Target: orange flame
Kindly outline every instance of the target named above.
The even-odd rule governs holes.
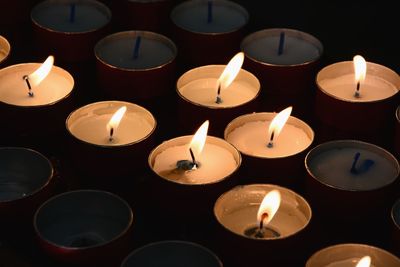
[[[207,120],[201,125],[194,135],[189,145],[189,147],[192,151],[195,157],[199,156],[201,153],[204,147],[207,135],[208,128],[209,124],[209,121]]]
[[[272,220],[278,209],[280,205],[281,200],[281,196],[279,191],[277,190],[273,190],[269,192],[268,192],[263,199],[258,210],[257,217],[257,221],[259,225],[263,219],[263,224],[266,225]],[[268,216],[263,216],[265,214]]]

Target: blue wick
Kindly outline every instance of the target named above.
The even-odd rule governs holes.
[[[133,59],[137,59],[139,55],[139,51],[141,42],[141,36],[137,36],[136,38],[133,54]]]
[[[213,19],[213,13],[212,15],[213,7],[213,3],[212,1],[208,1],[207,4],[208,9],[207,16],[207,23],[211,23]]]
[[[351,167],[350,172],[354,174],[358,173],[357,168],[356,170],[356,165],[360,157],[360,152],[357,152],[354,157],[354,159]]]
[[[76,5],[75,3],[71,3],[70,6],[70,15],[69,20],[72,24],[75,20],[76,9]]]
[[[357,152],[354,157],[354,158],[350,171],[353,174],[358,174],[363,173],[369,170],[371,166],[373,166],[375,162],[373,160],[369,159],[363,160],[363,161],[357,169],[356,166],[360,157],[360,152]]]
[[[279,44],[278,51],[278,55],[282,55],[283,53],[284,46],[285,40],[285,33],[283,32],[280,33]]]

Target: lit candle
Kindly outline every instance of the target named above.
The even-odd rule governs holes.
[[[371,257],[367,256],[365,256],[360,259],[358,258],[352,258],[338,261],[330,263],[331,264],[326,265],[326,267],[375,267],[375,265],[371,264]]]
[[[6,38],[0,35],[0,65],[8,58],[10,53],[11,47],[9,43]]]

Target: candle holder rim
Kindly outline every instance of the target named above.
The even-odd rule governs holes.
[[[37,27],[47,31],[50,32],[58,34],[64,34],[70,36],[78,36],[84,34],[92,33],[95,32],[100,31],[105,28],[110,24],[112,17],[112,13],[110,9],[107,5],[103,4],[101,1],[93,0],[83,0],[89,3],[89,2],[96,5],[102,8],[102,12],[103,10],[105,15],[106,13],[107,20],[105,24],[99,27],[92,29],[84,31],[72,32],[74,31],[62,31],[53,29],[40,24],[34,17],[34,13],[38,7],[39,8],[42,5],[53,2],[57,2],[54,0],[43,0],[35,5],[32,9],[30,13],[30,17],[33,24],[37,26]],[[65,3],[69,1],[65,0]]]
[[[144,245],[135,249],[128,254],[124,259],[121,264],[121,267],[127,266],[126,265],[126,263],[132,255],[147,249],[151,247],[170,244],[180,244],[187,245],[198,248],[204,251],[215,259],[220,267],[223,267],[222,261],[219,258],[212,250],[202,245],[195,242],[183,240],[173,239],[169,240],[167,240],[155,241]]]
[[[0,204],[5,204],[14,202],[29,198],[34,196],[37,194],[47,186],[48,186],[53,179],[55,175],[55,170],[53,165],[51,162],[48,158],[38,151],[30,148],[22,147],[10,146],[6,146],[8,147],[0,147],[0,150],[13,150],[28,151],[31,153],[35,154],[44,160],[48,165],[50,169],[49,175],[47,178],[45,183],[43,183],[40,187],[35,190],[31,191],[20,198],[8,200],[2,200],[1,199]]]
[[[144,72],[146,71],[160,69],[172,63],[176,60],[178,50],[176,45],[171,39],[164,35],[156,32],[151,31],[139,30],[130,30],[128,31],[122,31],[110,34],[106,36],[97,42],[94,48],[94,54],[96,59],[103,64],[108,67],[114,69],[121,70],[129,72]],[[100,45],[108,39],[114,37],[114,38],[118,35],[131,35],[132,32],[135,36],[139,33],[145,34],[143,36],[155,36],[159,38],[156,40],[162,40],[168,43],[173,52],[173,57],[166,62],[160,65],[154,67],[140,68],[131,68],[121,67],[113,65],[101,58],[98,51]],[[160,1],[170,1],[168,0],[157,0]]]
[[[237,148],[240,153],[249,157],[254,158],[266,160],[271,160],[294,157],[306,151],[311,147],[314,142],[315,133],[314,131],[309,124],[300,119],[296,117],[291,115],[289,119],[291,118],[298,121],[303,123],[308,126],[308,130],[312,133],[311,140],[310,144],[302,150],[297,152],[297,153],[286,156],[285,155],[277,157],[265,157],[257,155],[252,155],[248,153],[241,151]],[[235,121],[245,117],[251,116],[257,114],[277,114],[279,113],[271,112],[255,112],[251,113],[243,114],[235,118],[226,125],[224,132],[224,139],[227,140],[228,133],[228,129]],[[259,121],[261,120],[256,120]]]
[[[397,206],[400,210],[400,198],[398,198],[394,203],[391,208],[391,219],[394,224],[399,231],[400,229],[400,220],[396,220],[395,215],[395,209]],[[399,213],[400,215],[400,212]]]
[[[72,82],[71,90],[65,95],[61,98],[49,103],[37,105],[19,105],[11,103],[5,102],[0,99],[0,103],[9,106],[22,109],[37,109],[54,106],[55,105],[63,101],[68,98],[73,94],[75,87],[75,81],[72,75],[66,70],[58,66],[53,65],[52,69],[53,68],[55,68],[59,71],[63,72],[63,74],[67,75],[69,80],[73,81]],[[2,69],[0,69],[0,74],[2,73],[1,72],[15,67],[27,65],[36,64],[38,65],[38,67],[44,63],[33,62],[31,63],[21,63],[8,66]]]
[[[333,98],[338,101],[340,101],[346,103],[350,103],[354,105],[365,105],[373,103],[379,103],[384,102],[390,100],[394,98],[398,95],[400,94],[400,89],[396,87],[397,91],[394,94],[381,99],[361,101],[356,99],[344,99],[330,93],[323,88],[320,84],[321,79],[320,78],[322,72],[325,71],[330,68],[341,65],[345,65],[349,64],[353,65],[353,61],[347,61],[342,61],[333,63],[326,66],[319,70],[316,76],[315,77],[315,83],[320,91],[332,98]],[[376,63],[367,61],[367,72],[368,70],[368,65],[378,67],[397,76],[400,82],[400,76],[393,70],[383,65]],[[351,74],[353,73],[348,73]]]
[[[67,133],[76,140],[82,143],[94,146],[99,148],[106,149],[115,149],[128,147],[139,143],[149,138],[155,131],[157,127],[157,121],[153,114],[147,109],[137,104],[130,102],[118,100],[107,100],[103,101],[99,101],[87,104],[80,107],[70,112],[65,121],[65,126],[67,130]],[[133,105],[138,107],[144,110],[149,115],[150,115],[154,122],[154,124],[150,132],[145,136],[140,139],[134,141],[129,143],[124,144],[112,145],[97,144],[88,142],[77,137],[71,132],[68,126],[68,122],[74,112],[84,108],[87,107],[100,103],[108,103],[106,102],[111,102],[128,103],[129,105]]]
[[[399,179],[400,171],[400,164],[394,155],[385,149],[377,145],[359,140],[351,139],[342,139],[340,140],[333,140],[322,143],[315,146],[306,154],[304,161],[305,168],[310,177],[317,182],[326,186],[332,189],[338,190],[346,192],[370,192],[383,189],[388,187],[392,184]],[[326,145],[332,144],[334,143],[353,143],[363,145],[369,145],[377,149],[381,150],[385,153],[392,159],[396,162],[397,176],[389,183],[376,188],[369,189],[365,190],[355,189],[348,189],[327,183],[327,182],[319,180],[312,172],[309,164],[307,164],[308,160],[314,152]]]
[[[221,36],[226,34],[230,34],[238,31],[244,28],[248,24],[249,20],[249,14],[246,8],[245,8],[241,5],[235,2],[226,0],[218,0],[219,2],[224,3],[228,3],[229,5],[237,7],[245,16],[245,20],[244,24],[240,26],[228,31],[218,32],[205,32],[193,30],[191,30],[175,23],[174,16],[173,16],[177,9],[178,8],[180,8],[185,5],[190,4],[190,2],[205,2],[201,0],[189,0],[180,3],[173,8],[170,13],[170,19],[175,26],[185,31],[203,36]]]
[[[258,79],[255,75],[248,71],[242,68],[239,70],[242,71],[247,75],[248,75],[252,78],[257,82],[257,92],[254,96],[254,97],[245,102],[238,105],[232,106],[220,106],[222,107],[216,106],[204,105],[200,103],[195,102],[189,99],[182,94],[179,89],[180,89],[177,85],[179,81],[183,76],[200,68],[206,68],[221,67],[223,71],[223,69],[227,66],[226,65],[220,64],[211,64],[213,65],[208,65],[196,67],[187,71],[181,75],[181,76],[177,81],[175,87],[177,93],[182,99],[191,104],[198,107],[205,108],[212,110],[227,110],[241,107],[248,104],[257,99],[261,92],[261,85]]]
[[[180,185],[185,186],[191,186],[192,188],[197,187],[206,186],[210,186],[214,184],[217,184],[226,180],[237,173],[240,167],[242,162],[242,158],[240,152],[231,144],[225,140],[219,137],[215,136],[207,135],[207,138],[210,138],[216,140],[221,140],[223,141],[237,153],[237,162],[235,157],[234,157],[237,164],[235,170],[226,176],[221,178],[221,179],[205,183],[184,183],[172,180],[164,177],[158,174],[153,168],[152,160],[154,159],[156,155],[154,155],[156,150],[160,148],[163,144],[169,141],[172,141],[182,139],[189,139],[189,141],[195,135],[185,135],[173,138],[164,141],[160,144],[153,148],[150,152],[148,158],[148,164],[153,174],[157,176],[162,178],[163,180],[171,183]]]
[[[250,184],[243,184],[237,185],[224,192],[215,200],[213,208],[213,215],[215,220],[226,230],[236,235],[237,236],[251,240],[255,240],[257,242],[270,242],[274,240],[285,240],[291,238],[305,230],[310,223],[313,216],[311,207],[307,200],[303,196],[292,190],[286,187],[274,184],[266,183],[254,183]],[[297,231],[291,234],[283,236],[275,237],[261,238],[257,238],[250,236],[240,234],[233,231],[220,222],[216,213],[216,207],[218,202],[225,196],[232,191],[247,187],[258,187],[261,186],[269,186],[274,189],[278,189],[279,190],[288,192],[292,194],[301,199],[308,209],[310,213],[310,216],[305,225]]]
[[[400,123],[400,104],[396,110],[396,114],[397,122]]]
[[[260,30],[249,34],[241,41],[240,45],[240,49],[245,55],[249,59],[262,65],[271,66],[279,68],[288,68],[293,67],[306,66],[318,62],[321,58],[324,52],[324,48],[322,42],[317,38],[311,34],[303,31],[291,28],[269,28],[267,29]],[[254,39],[258,35],[260,35],[266,32],[273,32],[276,31],[283,31],[293,33],[298,33],[303,35],[315,41],[315,46],[319,52],[319,56],[312,60],[307,61],[302,63],[294,64],[279,64],[262,61],[251,56],[246,53],[244,47],[244,43],[250,39]]]
[[[115,194],[111,192],[102,190],[94,189],[76,189],[78,190],[73,190],[60,193],[49,198],[38,207],[34,214],[33,223],[34,230],[41,240],[53,246],[71,251],[86,250],[104,246],[111,243],[116,241],[127,233],[128,233],[133,224],[133,213],[132,209],[126,200]],[[66,195],[74,194],[76,193],[90,193],[105,194],[112,197],[112,198],[116,199],[121,203],[126,206],[126,207],[129,212],[129,220],[125,228],[119,233],[111,239],[98,244],[93,245],[84,247],[75,247],[62,245],[49,240],[42,235],[38,228],[37,219],[42,208],[49,203],[54,200],[58,198],[62,197]]]
[[[6,49],[5,50],[7,53],[4,58],[0,60],[0,64],[4,62],[10,57],[12,49],[11,45],[9,41],[4,36],[0,35],[0,41],[1,41],[6,45]]]

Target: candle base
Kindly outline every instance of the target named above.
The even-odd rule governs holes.
[[[264,227],[261,229],[260,230],[259,226],[252,226],[244,231],[244,235],[248,237],[260,239],[262,239],[277,238],[281,236],[279,232],[272,228],[268,227]]]

